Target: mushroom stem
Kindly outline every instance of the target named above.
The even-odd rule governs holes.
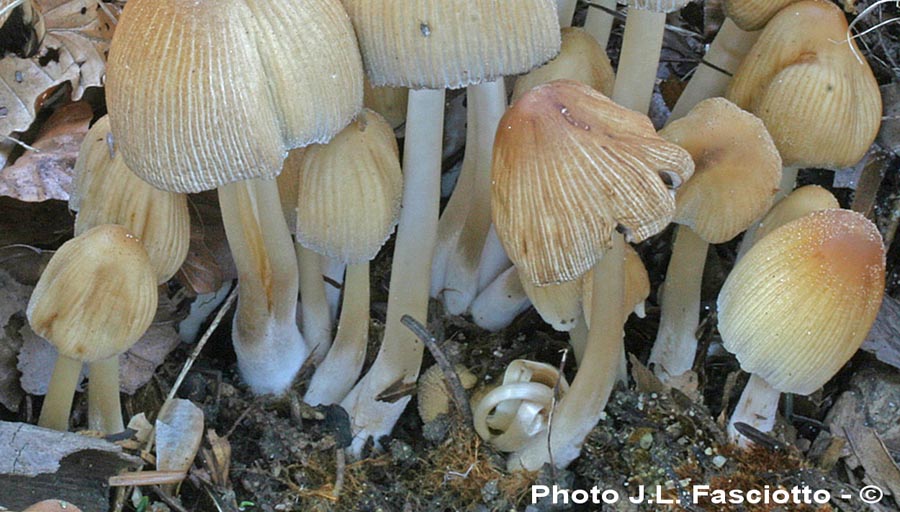
[[[655,365],[654,372],[664,382],[668,382],[670,378],[681,375],[691,369],[696,355],[697,343],[695,333],[699,324],[701,284],[709,244],[699,236],[688,226],[681,225],[676,228],[675,239],[661,298],[661,316],[657,338],[650,355],[649,362]]]
[[[553,414],[548,436],[542,435],[532,439],[525,447],[509,456],[508,470],[523,469],[536,472],[545,462],[552,462],[557,467],[564,468],[579,455],[581,446],[589,432],[597,423],[613,389],[623,348],[622,342],[625,242],[622,235],[614,234],[611,247],[594,268],[591,321],[584,359],[568,392],[558,403]]]
[[[614,16],[602,9],[592,6],[588,6],[585,22],[584,30],[595,38],[599,45],[605,50],[607,46],[611,32],[614,20]],[[616,11],[616,0],[595,0],[594,3],[612,11]]]
[[[492,223],[491,225],[484,244],[478,268],[478,285],[477,289],[479,293],[489,286],[501,273],[510,268],[512,264],[505,251]]]
[[[474,124],[474,139],[467,139],[467,150],[465,158],[472,158],[472,181],[467,191],[468,207],[458,240],[447,263],[443,294],[445,306],[450,314],[459,315],[466,312],[478,292],[479,265],[491,223],[490,199],[491,195],[491,167],[494,139],[499,121],[506,109],[506,95],[504,81],[500,79],[467,87],[468,101],[467,114],[470,122]]]
[[[745,387],[729,422],[727,430],[730,440],[745,448],[749,443],[747,439],[738,433],[733,424],[739,422],[745,423],[762,432],[770,432],[774,426],[781,392],[771,386],[763,379],[753,373]]]
[[[365,262],[348,266],[342,310],[334,343],[323,361],[317,368],[310,382],[304,401],[311,405],[339,403],[350,391],[360,375],[365,358],[368,339],[370,294],[369,263]]]
[[[445,90],[410,90],[403,163],[404,177],[402,207],[396,236],[384,337],[378,354],[370,370],[341,403],[350,413],[354,438],[349,452],[358,457],[369,436],[376,439],[390,433],[410,399],[409,395],[392,402],[381,401],[377,398],[388,388],[401,384],[414,385],[419,372],[423,353],[423,344],[400,322],[404,314],[425,321],[427,317],[430,271],[437,228],[440,179],[442,130]]]
[[[40,414],[38,425],[42,427],[60,431],[68,431],[69,419],[75,390],[82,370],[82,362],[62,355],[58,355]]]
[[[329,312],[331,324],[333,325],[337,317],[344,280],[344,276],[347,265],[338,258],[332,258],[325,256],[321,256],[322,264],[322,274],[325,278],[326,285],[325,288],[326,299],[329,306]]]
[[[296,316],[299,281],[296,255],[281,208],[275,180],[254,179],[220,186],[218,192],[226,234],[238,272],[240,287],[232,334],[241,375],[255,393],[281,393],[289,386],[308,354],[308,349],[297,326]]]
[[[571,26],[575,10],[576,10],[577,0],[557,0],[557,11],[560,28],[563,28]]]
[[[299,284],[301,300],[303,335],[314,362],[323,360],[331,345],[331,319],[325,291],[325,282],[322,275],[320,255],[296,242],[296,254],[299,271]]]
[[[507,326],[520,314],[530,306],[530,302],[521,283],[516,267],[512,266],[501,274],[480,293],[470,308],[473,320],[477,325],[490,331],[497,331]]]
[[[665,26],[666,14],[653,12],[630,7],[628,11],[620,57],[612,99],[618,104],[641,113],[647,114],[652,97],[661,50],[662,40]]]
[[[750,32],[740,29],[730,18],[726,18],[709,47],[709,49],[697,68],[672,110],[669,122],[684,116],[697,104],[707,98],[724,96],[725,92],[733,74],[758,37],[759,31]]]
[[[112,434],[124,431],[124,426],[121,408],[119,384],[119,359],[117,355],[106,359],[89,363],[88,410],[88,423],[91,430],[102,432],[106,434]]]
[[[587,322],[583,314],[577,318],[574,326],[569,332],[570,344],[576,363],[579,364],[582,362],[587,343],[588,335],[588,329]]]

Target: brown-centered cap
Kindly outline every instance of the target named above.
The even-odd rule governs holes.
[[[583,83],[606,95],[611,95],[615,79],[615,74],[604,49],[599,44],[595,38],[579,27],[566,27],[561,30],[561,48],[558,56],[545,64],[517,78],[511,100],[516,100],[529,90],[539,85],[560,79],[568,79]]]
[[[72,359],[89,362],[105,359],[124,352],[136,342],[149,326],[156,312],[158,295],[156,277],[142,244],[121,225],[102,225],[93,228],[63,244],[52,257],[34,289],[27,308],[27,317],[34,332],[52,343],[61,354]]]
[[[503,76],[523,73],[555,56],[560,46],[559,26],[555,2],[548,0],[491,0],[475,2],[468,0],[344,0],[344,4],[354,24],[368,75],[373,85],[436,89],[457,88],[497,79]]]
[[[83,142],[74,167],[76,175],[75,188],[70,200],[70,207],[77,212],[74,234],[78,235],[93,227],[104,224],[120,224],[143,243],[160,284],[168,281],[178,270],[186,257],[190,242],[190,221],[186,195],[161,190],[153,187],[136,176],[125,164],[120,151],[111,134],[108,116],[104,116],[91,127]]]
[[[509,109],[499,123],[492,164],[492,212],[497,232],[508,254],[524,277],[541,286],[576,279],[593,266],[611,242],[614,232],[619,228],[630,242],[639,242],[662,230],[674,218],[675,202],[671,190],[693,174],[693,161],[685,150],[660,138],[645,115],[624,108],[584,84],[563,80],[533,88]]]
[[[297,209],[297,240],[306,247],[346,263],[358,263],[368,261],[373,258],[390,235],[398,220],[402,190],[402,178],[396,141],[391,127],[381,116],[370,110],[363,110],[356,119],[327,144],[310,146],[301,150],[292,151],[284,166],[297,166],[299,175]]]
[[[625,275],[625,288],[624,310],[626,318],[633,312],[639,317],[644,317],[644,301],[649,297],[650,291],[649,275],[638,253],[629,245],[625,246],[625,263],[624,267]],[[586,272],[580,281],[582,285],[582,299],[583,310],[588,327],[590,327],[590,320],[593,288],[592,284],[593,270]]]
[[[724,0],[723,4],[725,13],[741,29],[747,31],[754,31],[762,29],[774,15],[786,6],[799,0]]]
[[[743,369],[760,377],[780,391],[807,395],[824,385],[859,348],[874,321],[882,300],[885,276],[885,256],[882,239],[876,227],[862,215],[848,210],[830,209],[815,212],[784,225],[757,242],[738,263],[725,282],[718,299],[718,324],[725,348],[736,355]]]
[[[295,0],[258,2],[245,0],[130,0],[126,6],[112,42],[107,69],[106,96],[113,131],[129,167],[142,178],[160,188],[181,192],[197,192],[248,178],[275,178],[289,149],[328,140],[356,114],[362,104],[362,68],[351,25],[338,0]]]
[[[880,126],[882,111],[880,91],[871,69],[862,57],[854,41],[846,42],[848,26],[842,10],[826,0],[804,0],[784,8],[768,23],[759,38],[741,64],[730,83],[727,95],[735,104],[754,113],[762,119],[778,148],[785,166],[804,167],[842,168],[857,163],[873,142]]]
[[[746,229],[769,209],[781,178],[782,162],[777,150],[762,121],[723,98],[712,98],[700,102],[686,116],[671,123],[658,133],[663,138],[686,149],[693,157],[695,168],[693,176],[678,189],[676,196],[677,210],[674,222],[687,225],[708,243],[724,243]]]
[[[769,233],[787,223],[819,210],[839,208],[840,206],[838,201],[831,192],[824,188],[816,185],[807,185],[793,191],[774,206],[760,222],[759,226],[754,235],[754,240],[759,240]]]

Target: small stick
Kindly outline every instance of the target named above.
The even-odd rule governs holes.
[[[755,444],[763,447],[775,452],[782,452],[785,450],[785,446],[775,438],[767,434],[762,432],[750,425],[742,422],[736,422],[733,426],[740,434],[747,438]]]
[[[423,343],[432,355],[442,371],[453,400],[466,425],[474,430],[474,423],[471,408],[464,388],[453,366],[439,347],[435,338],[421,323],[409,315],[403,315],[400,322],[413,332]]]
[[[556,466],[554,460],[551,443],[553,422],[554,413],[560,398],[561,390],[561,382],[563,378],[566,361],[569,350],[566,348],[562,350],[562,355],[558,370],[558,376],[553,388],[553,394],[550,409],[548,413],[548,419],[547,426],[548,430],[547,441],[547,446],[550,465],[554,480],[556,477]]]
[[[336,473],[335,482],[333,487],[332,494],[336,499],[339,498],[344,484],[346,461],[344,448],[339,447],[335,449],[336,459]]]

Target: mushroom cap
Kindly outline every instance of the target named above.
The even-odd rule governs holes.
[[[687,225],[708,243],[724,243],[746,229],[769,209],[781,178],[782,164],[778,151],[761,120],[723,98],[712,98],[700,102],[686,116],[671,123],[658,133],[663,138],[687,150],[692,156],[695,166],[694,175],[679,188],[676,197],[677,210],[674,222]]]
[[[298,188],[296,233],[298,241],[307,248],[349,264],[372,260],[391,233],[399,216],[402,191],[402,179],[398,149],[392,128],[378,113],[366,109],[328,144],[311,146],[290,152],[284,167],[297,167],[299,177]]]
[[[289,149],[328,140],[356,114],[362,104],[362,68],[351,25],[338,0],[292,0],[259,2],[244,0],[130,0],[126,7],[112,42],[107,69],[106,95],[112,127],[128,166],[143,179],[160,188],[180,192],[196,192],[251,178],[275,178]]]
[[[70,198],[70,208],[79,212],[75,221],[75,235],[81,234],[93,227],[104,224],[120,224],[143,243],[155,272],[158,284],[166,282],[176,273],[186,258],[190,242],[190,221],[186,195],[164,191],[153,187],[136,176],[126,165],[111,135],[108,116],[104,116],[91,127],[82,144],[75,166],[75,191]]]
[[[881,237],[876,227],[862,215],[848,210],[829,209],[815,212],[785,224],[757,242],[738,263],[726,280],[718,299],[719,328],[725,348],[736,355],[743,369],[760,377],[780,391],[808,395],[825,384],[856,352],[874,321],[882,300],[885,276],[885,254]]]
[[[785,7],[797,1],[798,0],[724,0],[723,5],[727,17],[731,18],[738,27],[746,31],[754,31],[762,29],[775,14]]]
[[[520,98],[523,94],[536,86],[560,79],[568,79],[583,83],[606,95],[611,95],[615,79],[615,74],[605,50],[599,44],[595,38],[579,27],[566,27],[561,30],[561,48],[557,57],[543,65],[517,78],[512,95],[513,102]]]
[[[367,77],[364,80],[364,106],[378,113],[395,129],[404,124],[406,120],[408,97],[409,89],[402,87],[390,87],[386,86],[378,87],[373,87]]]
[[[452,89],[498,79],[503,76],[523,73],[555,56],[561,46],[555,0],[343,0],[355,27],[368,76],[374,86],[401,86],[411,88]]]
[[[785,7],[768,23],[749,53],[742,62],[730,83],[727,97],[740,107],[754,113],[762,119],[778,148],[785,166],[802,167],[842,168],[857,163],[873,142],[880,126],[882,111],[880,91],[871,69],[861,56],[854,40],[846,44],[847,23],[843,13],[837,6],[824,0],[805,0]]]
[[[769,233],[787,223],[819,210],[840,208],[839,202],[829,190],[816,185],[808,185],[794,190],[775,205],[760,222],[758,228],[754,234],[755,241],[761,239]]]
[[[576,279],[593,266],[611,242],[615,230],[621,229],[629,241],[638,242],[661,231],[674,218],[675,202],[669,187],[678,185],[693,173],[693,162],[685,150],[660,138],[645,115],[624,108],[584,84],[562,80],[537,87],[525,94],[505,113],[498,126],[492,164],[492,211],[497,233],[511,259],[525,278],[540,286]]]
[[[82,512],[79,508],[72,504],[64,500],[54,499],[46,500],[34,504],[25,509],[23,512]]]
[[[156,312],[158,295],[155,274],[143,245],[122,226],[108,224],[95,227],[63,244],[52,257],[34,289],[26,311],[29,322],[35,333],[51,342],[61,354],[72,359],[88,362],[102,360],[124,352],[133,345],[148,328]]]
[[[544,321],[552,326],[555,330],[565,332],[569,331],[575,327],[581,312],[582,285],[579,279],[541,286],[536,285],[530,282],[519,272],[522,287],[529,299]]]

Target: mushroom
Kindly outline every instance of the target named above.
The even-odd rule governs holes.
[[[362,103],[362,66],[349,19],[337,0],[262,2],[242,0],[185,2],[177,0],[129,0],[112,41],[107,70],[106,96],[112,130],[128,167],[155,187],[178,192],[194,192],[217,188],[227,237],[238,269],[240,292],[232,333],[242,377],[256,393],[282,393],[290,384],[309,351],[296,325],[298,278],[296,256],[279,202],[276,180],[288,149],[328,140],[354,117]]]
[[[739,436],[733,426],[738,422],[747,423],[764,432],[773,428],[780,392],[808,395],[824,385],[856,352],[874,321],[882,300],[885,275],[885,251],[878,229],[860,213],[839,209],[828,209],[814,212],[779,227],[757,242],[738,263],[726,280],[718,299],[719,328],[725,348],[736,355],[743,369],[752,375],[730,420],[729,435],[736,441]]]
[[[145,251],[139,240],[120,225],[101,225],[88,230],[63,244],[54,254],[35,287],[27,307],[26,314],[33,331],[54,345],[59,352],[39,419],[39,426],[63,431],[67,430],[72,401],[83,363],[103,367],[102,371],[91,370],[91,376],[98,376],[100,380],[92,379],[89,386],[89,420],[91,429],[114,434],[124,429],[119,398],[118,356],[132,346],[149,327],[157,308],[156,276]]]
[[[660,380],[683,390],[679,377],[690,370],[694,361],[697,345],[695,333],[699,324],[701,285],[709,243],[724,243],[738,235],[769,209],[780,178],[782,165],[778,152],[762,121],[723,98],[712,98],[701,102],[685,117],[668,125],[659,133],[663,138],[684,148],[691,154],[695,163],[695,172],[691,179],[680,188],[676,196],[676,228],[672,252],[661,296],[661,313],[659,329],[649,360]]]
[[[759,223],[758,228],[752,233],[747,232],[740,249],[747,249],[742,253],[738,253],[738,260],[743,257],[744,253],[758,240],[762,238],[775,229],[785,224],[815,211],[828,209],[839,208],[839,203],[832,193],[826,189],[816,185],[809,185],[795,189],[772,208]]]

